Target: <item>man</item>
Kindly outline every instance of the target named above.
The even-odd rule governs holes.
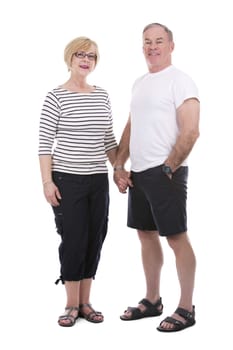
[[[118,154],[114,169],[114,179],[120,192],[124,193],[129,185],[128,212],[128,226],[137,229],[139,239],[141,243],[142,259],[146,282],[146,297],[139,302],[137,307],[129,307],[120,318],[124,320],[132,320],[144,317],[157,316],[161,315],[163,310],[162,300],[160,296],[160,275],[163,262],[163,254],[160,242],[160,236],[165,236],[175,255],[177,272],[181,291],[178,306],[173,315],[164,319],[157,328],[160,332],[172,332],[182,330],[195,324],[195,312],[192,300],[193,296],[196,261],[194,253],[187,234],[186,199],[187,195],[187,180],[188,174],[187,159],[199,135],[199,100],[196,86],[190,77],[172,65],[172,53],[174,48],[173,33],[165,26],[158,23],[152,23],[145,27],[143,33],[143,51],[149,72],[136,80],[133,86],[130,115],[120,141]],[[130,155],[131,172],[129,173],[124,169],[124,165]]]

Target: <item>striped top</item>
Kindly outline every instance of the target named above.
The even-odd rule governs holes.
[[[105,90],[97,86],[93,92],[86,93],[69,91],[60,87],[58,87],[47,93],[42,110],[40,119],[39,138],[39,155],[52,155],[52,170],[57,171],[76,174],[85,175],[100,173],[107,173],[107,164],[106,166],[107,157],[106,152],[118,146],[113,131],[113,127],[111,107],[109,96]]]

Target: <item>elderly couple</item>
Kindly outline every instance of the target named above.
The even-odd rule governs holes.
[[[151,23],[144,28],[142,36],[143,40],[143,52],[148,68],[148,72],[136,80],[133,85],[129,117],[118,145],[114,136],[111,106],[108,93],[101,87],[87,84],[87,77],[95,68],[99,59],[98,45],[92,40],[85,37],[77,37],[67,45],[64,52],[64,59],[70,73],[68,81],[48,92],[43,104],[40,120],[39,134],[39,156],[44,195],[52,207],[55,219],[56,227],[61,239],[59,247],[60,275],[56,283],[60,281],[65,285],[67,299],[64,313],[58,318],[58,325],[65,327],[73,326],[80,317],[95,323],[103,322],[105,316],[91,306],[90,297],[91,285],[96,273],[102,248],[107,232],[109,197],[107,159],[112,164],[114,171],[114,180],[121,193],[128,192],[128,227],[136,229],[141,243],[142,261],[146,283],[146,294],[136,307],[128,307],[120,317],[124,322],[163,314],[163,305],[160,293],[160,276],[163,263],[163,255],[160,239],[164,236],[174,253],[180,289],[180,298],[174,313],[160,322],[157,329],[163,332],[180,331],[195,324],[195,309],[193,303],[193,296],[196,260],[187,233],[186,203],[188,170],[187,159],[199,135],[199,99],[196,85],[189,76],[172,65],[172,55],[174,44],[172,31],[165,25],[158,23]],[[130,157],[130,171],[125,170],[124,165]]]

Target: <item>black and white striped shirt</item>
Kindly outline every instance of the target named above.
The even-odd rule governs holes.
[[[103,89],[97,86],[93,92],[85,93],[69,91],[60,87],[58,87],[47,93],[42,110],[40,119],[39,138],[39,155],[52,155],[52,170],[57,171],[83,175],[99,173],[107,173],[107,168],[106,164],[107,158],[106,152],[118,146],[113,132],[113,128],[111,106],[108,93]]]

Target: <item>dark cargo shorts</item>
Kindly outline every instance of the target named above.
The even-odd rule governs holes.
[[[129,189],[128,204],[128,217],[127,226],[140,230],[157,230],[161,236],[167,236],[182,233],[187,231],[187,215],[186,211],[187,191],[188,167],[184,166],[179,167],[173,174],[172,179],[169,178],[162,170],[162,165],[140,172],[131,172],[134,187]]]

